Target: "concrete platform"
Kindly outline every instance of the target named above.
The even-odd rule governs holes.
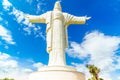
[[[64,70],[43,70],[39,69],[40,71],[32,73],[31,75],[30,73],[29,80],[85,80],[85,75],[83,73],[76,71],[72,70],[74,71]]]

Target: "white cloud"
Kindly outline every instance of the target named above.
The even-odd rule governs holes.
[[[119,75],[118,80],[120,80],[120,76]]]
[[[6,49],[10,49],[9,48],[6,44],[4,48]]]
[[[4,9],[9,10],[9,8],[13,5],[7,0],[3,0],[3,3],[2,4]]]
[[[110,73],[111,73],[116,70],[119,69],[120,69],[120,67],[117,66],[120,66],[120,61],[119,63],[120,57],[117,56],[116,53],[120,46],[119,47],[120,43],[120,37],[118,36],[110,36],[104,35],[104,34],[97,31],[93,31],[95,32],[92,32],[88,34],[86,34],[86,36],[84,38],[83,42],[80,44],[75,42],[71,42],[71,48],[67,49],[67,52],[69,56],[76,58],[82,59],[90,57],[89,61],[88,62],[90,64],[94,64],[101,69],[101,70],[104,74],[104,78],[105,77],[105,75],[107,80],[111,80],[110,76],[111,78]],[[86,61],[85,63],[82,65],[85,66],[84,64],[87,63]]]
[[[27,32],[28,35],[32,34],[31,33],[31,29],[32,28],[26,27],[22,29]]]
[[[10,74],[8,75],[12,74],[8,72],[14,71],[18,66],[18,62],[15,60],[10,58],[13,58],[9,55],[5,53],[0,52],[0,73],[2,74],[6,74],[4,75],[0,75],[0,77],[5,77],[9,74],[8,73]]]
[[[2,60],[6,59],[10,57],[8,54],[5,54],[0,52],[0,60]]]
[[[4,61],[0,61],[1,67],[6,68],[4,67],[8,68],[6,67],[10,68],[8,67],[12,68],[16,68],[18,64],[17,63],[15,60],[9,60],[7,61],[6,59],[4,63]]]
[[[41,7],[43,5],[45,5],[45,3],[43,3],[43,0],[39,1],[41,0],[34,0],[37,2],[36,7],[36,13],[37,15],[40,11],[44,12],[43,8],[42,10]],[[31,5],[33,2],[33,0],[26,0],[26,2],[27,2]]]
[[[16,18],[18,23],[22,22],[23,19],[24,21],[24,16],[23,12],[20,11],[14,8],[13,7],[13,12],[12,10],[11,14],[15,15]]]
[[[0,21],[2,21],[3,20],[1,16],[0,17]]]
[[[34,0],[26,0],[30,5],[33,1]]]
[[[39,62],[38,63],[34,63],[33,66],[34,67],[38,68],[37,69],[41,67],[45,66],[45,65]]]
[[[112,77],[112,75],[111,77],[109,73],[104,73],[99,76],[105,80],[113,80]]]
[[[37,10],[36,13],[40,13],[39,12],[41,9],[41,2],[38,2],[37,6]]]
[[[28,15],[22,12],[23,11],[17,10],[14,6],[12,10],[9,14],[11,15],[11,14],[15,16],[16,21],[19,23],[21,23],[30,27],[34,27],[34,25],[33,25],[30,23],[29,23],[28,19],[25,18],[25,15]]]
[[[0,25],[0,36],[2,39],[3,40],[7,42],[9,44],[15,44],[15,43],[12,38],[10,31],[7,30],[7,29]]]
[[[36,68],[44,66],[44,64],[40,63],[41,62],[38,63],[34,63],[36,62],[32,61],[33,62],[25,60],[24,63],[25,64],[21,64],[22,62],[18,60],[18,56],[17,58],[5,53],[0,52],[0,78],[6,78],[4,77],[13,78],[16,80],[27,80],[30,73],[34,71],[32,68]],[[25,65],[28,64],[27,66],[30,66],[28,68],[25,66],[24,65]]]
[[[37,34],[34,34],[38,36],[36,37],[42,37],[42,39],[44,35],[38,34],[40,33],[40,29],[34,30],[39,27],[36,27],[33,23],[32,25],[26,17],[25,19],[25,15],[29,15],[17,9],[7,0],[3,0],[3,4],[2,2],[3,7],[6,11],[10,11],[8,12],[10,15],[14,15],[15,16],[15,20],[21,25],[24,26],[23,29],[26,33],[27,31],[27,35],[30,35],[32,31]],[[31,3],[32,1],[33,0],[29,0],[27,1]],[[38,12],[40,9],[39,7]],[[38,6],[40,6],[39,4]],[[10,9],[11,7],[11,11]]]
[[[71,63],[73,67],[75,67],[78,71],[85,72],[86,72],[87,68],[86,70],[85,64],[80,64],[72,62],[73,63]]]
[[[78,58],[82,58],[87,57],[88,54],[86,52],[83,48],[82,46],[81,48],[81,45],[75,42],[71,42],[71,45],[70,46],[72,47],[66,50],[69,56],[76,58],[77,57]]]
[[[41,12],[45,12],[44,8],[43,10],[42,8],[43,4],[45,7],[46,3],[42,2],[43,1],[36,0],[37,2],[37,7],[36,14],[38,14],[41,10]]]

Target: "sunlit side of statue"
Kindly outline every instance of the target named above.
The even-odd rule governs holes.
[[[74,16],[70,14],[63,12],[62,13],[62,9],[59,1],[57,1],[54,6],[54,7],[53,11],[49,11],[41,15],[37,16],[32,16],[30,15],[26,16],[32,24],[33,23],[44,23],[48,26],[46,28],[46,32],[47,38],[46,36],[47,46],[47,51],[49,54],[49,61],[48,65],[51,66],[64,66],[66,65],[65,56],[65,50],[68,46],[68,40],[67,31],[67,27],[71,24],[85,24],[86,20],[88,20],[91,18],[86,16],[80,17]]]

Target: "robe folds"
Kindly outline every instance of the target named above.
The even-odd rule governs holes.
[[[64,15],[63,19],[63,23],[65,30],[65,48],[68,48],[68,38],[67,27],[71,24],[85,24],[86,19],[84,18],[86,17],[78,17],[71,15],[67,13],[63,13],[63,17]],[[53,16],[54,12],[50,11],[49,10],[46,14],[46,19],[45,23],[47,24],[46,30],[47,38],[46,37],[47,45],[47,51],[49,54],[52,49],[52,39],[53,35],[52,37],[53,33],[52,30],[53,32],[52,28],[53,24],[52,26],[54,19],[53,21]]]
[[[60,11],[49,11],[41,15],[35,16],[29,16],[29,21],[33,23],[45,23],[47,25],[46,28],[46,34],[47,50],[46,48],[47,52],[48,54],[49,52],[49,66],[56,65],[62,65],[62,66],[66,65],[65,56],[65,50],[68,46],[68,38],[67,27],[71,24],[85,24],[86,20],[87,20],[86,16],[80,17],[74,16],[70,14]]]

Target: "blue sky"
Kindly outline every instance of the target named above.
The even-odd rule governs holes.
[[[92,17],[86,24],[82,25],[70,25],[68,28],[68,33],[69,47],[70,48],[66,49],[66,54],[67,64],[76,68],[77,70],[85,73],[87,78],[91,76],[90,75],[85,67],[86,64],[94,64],[100,68],[101,70],[100,76],[104,78],[106,80],[120,80],[120,26],[120,0],[98,0],[100,1],[94,0],[73,0],[75,1],[69,0],[61,0],[62,11],[71,14],[78,16],[83,16],[87,15]],[[55,2],[57,1],[55,0],[1,0],[0,3],[0,78],[7,77],[11,77],[18,78],[15,80],[27,80],[27,76],[32,72],[36,71],[38,67],[41,67],[47,65],[49,56],[46,52],[46,32],[45,34],[46,25],[44,24],[32,24],[26,19],[25,19],[24,15],[30,14],[31,15],[39,15],[48,11],[52,10]]]

